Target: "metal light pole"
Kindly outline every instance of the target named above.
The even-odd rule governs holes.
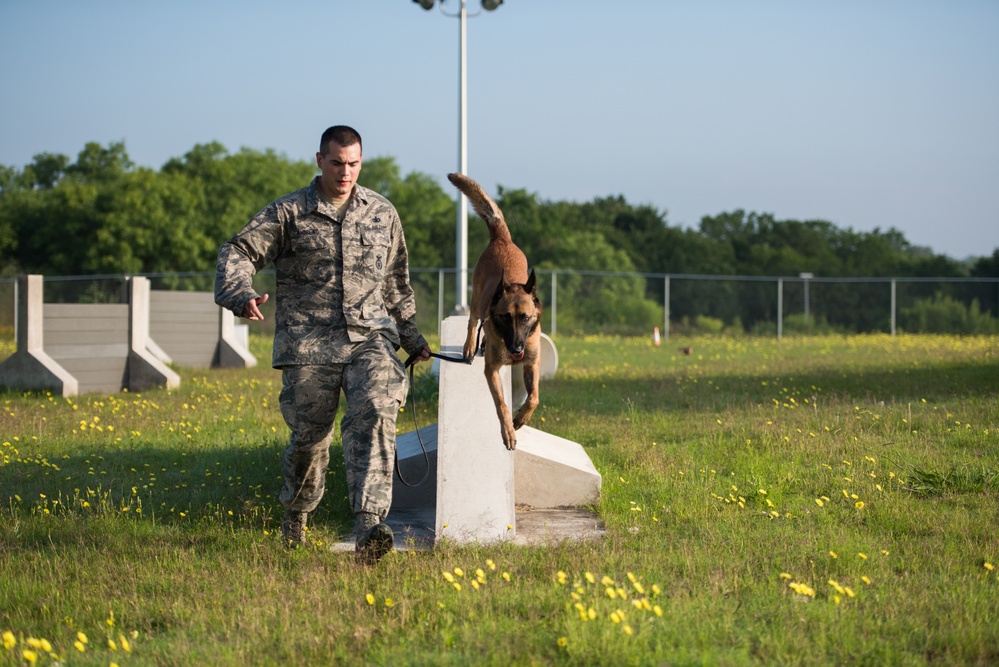
[[[459,0],[460,8],[456,14],[449,14],[444,10],[445,0],[439,0],[440,11],[443,15],[459,19],[459,91],[458,170],[460,174],[467,175],[467,27],[467,18],[481,15],[481,10],[473,14],[467,14],[467,0]],[[457,202],[456,237],[456,303],[453,314],[468,314],[467,296],[468,290],[468,264],[467,231],[468,201],[466,195],[459,191]],[[492,11],[502,4],[503,0],[481,0],[482,9]],[[412,0],[426,10],[431,10],[438,0]]]

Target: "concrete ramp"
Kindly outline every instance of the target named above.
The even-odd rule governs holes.
[[[536,429],[529,426],[525,426],[518,430],[518,446],[515,457],[515,505],[539,509],[550,509],[591,505],[599,499],[602,481],[601,476],[580,444]]]

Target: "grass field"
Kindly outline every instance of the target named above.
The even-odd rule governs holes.
[[[137,665],[351,664],[394,665],[846,665],[999,665],[999,343],[999,337],[863,336],[783,339],[707,338],[652,344],[650,339],[560,338],[558,378],[544,383],[533,426],[583,444],[603,478],[602,498],[594,508],[608,529],[600,541],[535,547],[446,545],[429,552],[397,552],[370,569],[327,547],[350,530],[341,461],[335,446],[326,499],[315,517],[310,548],[289,552],[279,544],[279,457],[287,438],[277,405],[280,375],[267,367],[269,340],[252,339],[261,369],[181,371],[181,389],[106,396],[0,394],[0,664]],[[436,421],[435,384],[423,376],[416,383],[420,425]],[[399,420],[400,430],[413,429],[409,404]]]

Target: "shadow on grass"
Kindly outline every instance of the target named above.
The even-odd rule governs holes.
[[[199,535],[207,525],[238,531],[279,531],[283,509],[278,499],[282,483],[280,461],[286,442],[272,437],[253,444],[227,445],[212,449],[141,446],[99,446],[89,453],[48,458],[28,457],[0,466],[0,522],[15,524],[21,517],[34,516],[99,518],[131,517],[134,523],[179,528],[190,536]],[[333,534],[349,534],[351,521],[340,441],[333,442],[325,496],[316,512],[310,516],[310,525]],[[44,548],[55,540],[77,541],[81,538],[72,531],[47,532],[44,523],[31,521],[31,534],[21,534],[17,541],[22,548]]]

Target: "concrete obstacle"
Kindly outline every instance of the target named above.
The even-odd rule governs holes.
[[[407,483],[414,484],[426,475],[426,483],[410,487],[395,478],[389,523],[400,532],[402,545],[408,537],[433,543],[444,539],[459,543],[512,541],[532,544],[532,538],[555,539],[594,535],[603,531],[590,512],[578,510],[599,500],[601,477],[580,444],[525,426],[517,431],[518,447],[513,452],[506,450],[501,438],[498,417],[484,377],[483,359],[477,356],[471,365],[446,362],[439,367],[440,384],[438,422],[397,437],[399,469]],[[466,317],[448,317],[441,325],[441,353],[460,357],[467,327]],[[542,354],[542,377],[551,377],[557,368],[557,352],[551,339],[544,335]],[[508,406],[514,413],[520,404],[509,400],[513,392],[510,366],[502,371]]]
[[[0,366],[0,386],[18,389],[47,390],[66,396],[90,392],[114,393],[126,388],[133,391],[162,386],[173,388],[179,386],[179,376],[147,351],[149,282],[147,278],[133,277],[129,283],[129,304],[43,304],[43,276],[30,275],[18,278],[18,323],[16,352]]]
[[[183,291],[153,290],[150,295],[149,327],[150,331],[149,350],[162,361],[194,368],[225,367],[254,367],[258,362],[249,351],[247,325],[236,325],[234,313],[215,305],[213,293],[204,291]]]
[[[66,396],[90,392],[115,393],[125,388],[136,391],[152,387],[179,387],[179,375],[165,365],[171,363],[193,367],[254,367],[257,361],[248,350],[248,327],[236,324],[234,314],[216,305],[212,292],[152,291],[147,277],[128,278],[127,303],[107,304],[45,304],[43,298],[43,276],[29,275],[17,279],[17,351],[0,365],[0,386],[19,389],[48,390]]]
[[[77,395],[79,388],[77,380],[44,350],[43,280],[41,275],[28,275],[17,278],[17,350],[0,365],[0,387],[43,391],[48,390],[63,396]]]

